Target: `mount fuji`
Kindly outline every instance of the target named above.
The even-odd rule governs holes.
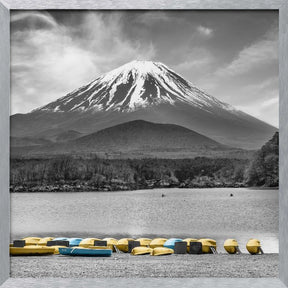
[[[273,134],[278,129],[237,109],[230,105],[220,101],[204,92],[172,70],[160,62],[143,61],[133,61],[100,76],[90,83],[42,107],[38,108],[27,114],[16,114],[11,116],[11,136],[17,138],[26,137],[48,140],[54,142],[68,131],[73,131],[74,137],[83,137],[101,130],[131,121],[142,120],[162,124],[171,124],[184,127],[222,144],[243,149],[259,149]]]
[[[94,81],[55,101],[43,107],[33,110],[36,111],[62,112],[85,111],[117,111],[126,113],[136,111],[142,108],[146,108],[166,103],[172,105],[178,102],[190,105],[209,112],[214,107],[231,111],[236,110],[231,106],[221,102],[215,98],[204,93],[163,64],[158,62],[140,61],[133,61],[99,77]]]

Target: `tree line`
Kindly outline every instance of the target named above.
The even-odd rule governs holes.
[[[156,158],[144,159],[105,159],[96,157],[90,158],[67,156],[59,156],[52,158],[36,158],[32,159],[16,158],[11,159],[10,180],[10,192],[32,192],[45,191],[49,192],[66,191],[101,191],[130,190],[169,187],[196,188],[217,187],[235,187],[256,186],[277,187],[279,183],[278,168],[279,154],[279,136],[277,132],[255,155],[253,159],[233,159],[197,157],[193,159],[160,159]]]

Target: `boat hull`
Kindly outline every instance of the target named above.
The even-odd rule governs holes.
[[[149,254],[150,256],[153,251],[153,249],[148,247],[135,247],[134,249],[133,247],[131,254],[136,256],[139,255],[146,255]]]
[[[24,238],[21,240],[25,240],[25,246],[33,245],[37,245],[41,239],[42,238],[36,237],[28,237]]]
[[[97,249],[81,248],[77,247],[77,248],[70,248],[65,247],[67,248],[59,248],[59,252],[61,255],[70,256],[75,256],[94,257],[110,257],[112,254],[112,250],[108,249]]]
[[[62,246],[56,245],[57,246],[52,246],[50,247],[54,248],[54,253],[55,255],[59,255],[60,253],[59,252],[59,248],[68,248],[66,246]]]
[[[164,238],[156,238],[152,240],[149,245],[151,249],[152,248],[163,247],[165,243],[168,239]]]
[[[175,248],[175,243],[178,242],[183,242],[183,241],[182,239],[174,238],[170,238],[172,239],[168,239],[164,244],[163,247],[169,248],[174,250]]]
[[[136,241],[139,241],[141,246],[144,247],[148,247],[150,244],[152,240],[153,239],[147,238],[138,238],[140,239],[136,239]]]
[[[102,250],[100,249],[107,250],[113,250],[108,246],[90,246],[88,247],[84,247],[86,248],[93,249],[97,249],[100,250],[98,249]]]
[[[190,250],[190,242],[197,242],[198,240],[194,238],[187,238],[182,240],[184,241],[182,242],[187,242],[187,251],[189,254]]]
[[[55,250],[54,247],[36,246],[30,245],[29,246],[21,247],[11,247],[9,248],[11,257],[12,256],[34,256],[47,255],[53,255]]]
[[[46,246],[48,241],[53,241],[54,238],[52,237],[44,237],[46,238],[41,238],[41,239],[37,244],[37,245]]]
[[[206,253],[209,254],[213,253],[211,249],[210,249],[211,247],[215,249],[216,250],[217,248],[216,241],[212,239],[200,239],[197,241],[202,243],[202,253]]]
[[[261,250],[261,248],[260,241],[257,239],[250,239],[247,243],[246,248],[249,253],[253,255],[258,254],[260,254]]]
[[[104,238],[103,241],[107,241],[107,245],[109,248],[110,249],[114,252],[116,251],[115,248],[117,246],[118,240],[114,238]]]
[[[70,247],[74,247],[79,246],[79,245],[83,239],[81,238],[68,238],[69,244]]]
[[[117,248],[121,251],[125,253],[129,252],[128,251],[128,242],[131,241],[135,241],[134,239],[130,238],[122,238],[124,239],[120,239],[117,243]]]
[[[94,246],[94,242],[97,241],[101,241],[101,239],[95,238],[86,238],[84,239],[79,243],[79,247],[82,247],[87,248],[91,246]]]
[[[158,247],[154,248],[151,254],[151,256],[155,256],[170,255],[174,253],[174,250],[169,248],[161,247]]]
[[[236,254],[238,250],[238,242],[234,239],[227,239],[224,243],[224,249],[228,252],[226,253],[232,254]]]

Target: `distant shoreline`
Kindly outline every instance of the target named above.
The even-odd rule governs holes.
[[[60,190],[38,190],[32,189],[34,190],[29,190],[14,191],[10,189],[10,193],[80,193],[84,192],[86,193],[109,192],[113,193],[118,192],[123,192],[127,191],[128,192],[146,190],[150,190],[171,189],[175,188],[182,189],[210,189],[221,188],[225,188],[229,189],[230,188],[235,189],[240,188],[238,189],[245,188],[249,190],[279,190],[279,187],[256,187],[250,186],[252,187],[240,186],[224,186],[218,187],[220,186],[210,187],[180,187],[174,186],[172,187],[154,187],[152,188],[146,187],[135,189],[120,189],[110,190],[104,189],[100,190],[95,190],[87,189],[87,187],[82,190],[73,189],[71,190],[64,190],[66,189]]]

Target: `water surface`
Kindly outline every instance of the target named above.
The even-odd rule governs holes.
[[[266,190],[238,188],[186,189],[174,189],[162,189],[114,192],[45,193],[11,193],[11,238],[14,239],[29,236],[39,236],[96,237],[103,238],[108,236],[117,238],[128,237],[161,237],[198,238],[209,237],[218,241],[220,252],[226,238],[236,238],[245,253],[245,243],[251,238],[260,238],[264,252],[271,253],[278,253],[278,190]]]

